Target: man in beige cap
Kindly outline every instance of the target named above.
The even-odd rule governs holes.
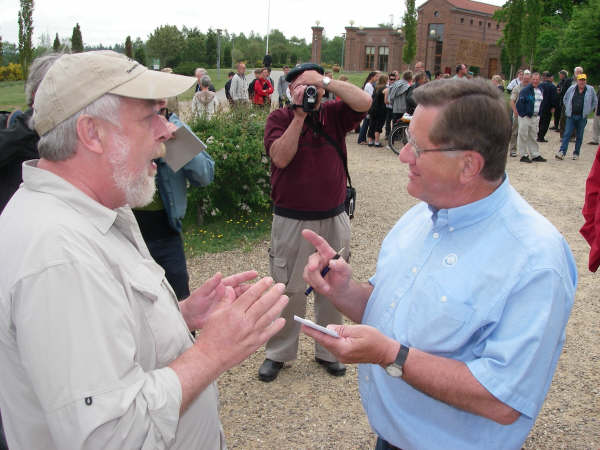
[[[287,302],[282,286],[264,278],[251,286],[244,284],[257,274],[249,271],[224,278],[218,273],[179,304],[160,267],[152,260],[130,208],[152,199],[156,167],[152,160],[164,151],[163,141],[171,135],[164,118],[157,114],[164,98],[172,97],[191,87],[195,79],[153,71],[113,52],[88,52],[58,57],[39,86],[34,106],[33,125],[41,137],[39,144],[40,159],[24,163],[24,182],[0,216],[0,251],[7,261],[0,274],[0,365],[3,370],[0,401],[9,448],[16,449],[108,448],[112,449],[225,448],[224,438],[217,411],[217,391],[214,382],[221,373],[238,364],[284,326],[284,320],[278,317]],[[189,330],[202,329],[195,342]]]

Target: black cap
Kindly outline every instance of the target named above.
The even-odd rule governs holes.
[[[303,63],[295,67],[287,74],[286,79],[287,82],[291,82],[297,78],[301,74],[305,71],[314,70],[318,72],[322,75],[324,75],[324,69],[320,65],[312,63]]]

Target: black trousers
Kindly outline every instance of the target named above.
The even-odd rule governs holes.
[[[554,118],[554,127],[555,129],[559,129],[560,120],[562,111],[561,106],[560,104],[559,106],[555,107]]]
[[[378,438],[376,444],[375,450],[402,450],[392,445],[378,436]]]
[[[145,240],[151,255],[154,259],[165,271],[165,275],[176,294],[178,300],[183,300],[190,296],[189,285],[189,279],[182,239],[180,234],[175,234],[161,239],[151,240]]]
[[[540,111],[540,117],[538,135],[538,140],[540,140],[544,139],[549,127],[551,118],[552,118],[552,114],[550,110],[548,109],[549,110],[543,109],[545,110]]]

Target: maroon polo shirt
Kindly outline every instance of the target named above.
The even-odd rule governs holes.
[[[305,123],[300,136],[297,153],[289,164],[282,170],[271,163],[271,196],[275,206],[297,211],[323,212],[332,210],[345,202],[346,190],[346,176],[342,161],[336,149],[323,137],[314,133]],[[346,154],[345,138],[347,133],[356,127],[366,113],[356,112],[343,102],[331,101],[322,105],[318,114],[324,131],[340,144],[342,151]],[[283,134],[291,122],[294,114],[292,108],[281,108],[272,112],[267,119],[264,137],[264,146],[269,157],[271,144]]]

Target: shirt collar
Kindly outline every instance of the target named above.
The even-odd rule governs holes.
[[[457,229],[471,225],[485,219],[495,213],[505,202],[508,196],[510,184],[506,173],[502,182],[490,195],[477,201],[458,207],[447,209],[437,209],[431,205],[427,205],[432,214],[431,218],[433,223],[434,227],[447,226]]]
[[[106,234],[115,221],[119,210],[112,210],[104,206],[91,198],[83,192],[61,177],[47,170],[38,168],[37,164],[39,160],[32,160],[23,163],[23,182],[26,188],[30,190],[47,194],[57,198],[66,203],[91,222],[102,234]]]

